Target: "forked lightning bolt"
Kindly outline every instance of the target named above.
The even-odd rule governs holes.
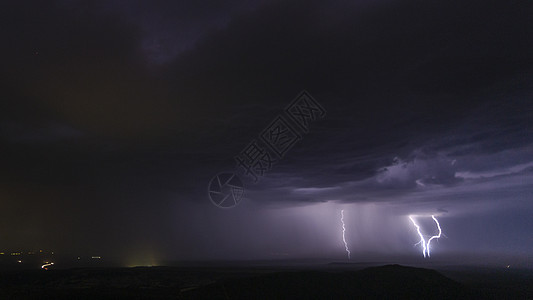
[[[432,218],[436,224],[438,229],[438,234],[430,237],[427,242],[425,241],[424,236],[421,232],[420,226],[418,225],[412,216],[409,216],[409,218],[417,230],[417,232],[420,238],[420,239],[421,240],[414,245],[422,244],[422,248],[423,256],[426,257],[430,257],[430,244],[433,239],[437,239],[441,237],[442,230],[438,221],[435,217],[436,216],[432,215]]]
[[[346,230],[344,220],[344,210],[341,210],[341,216],[342,230],[342,236],[345,247],[349,261],[351,259],[350,256],[350,251],[348,247],[348,245],[345,238],[345,232]]]
[[[439,223],[437,219],[432,215],[432,218],[435,222],[438,228],[438,235],[433,236],[428,240],[426,250],[428,257],[430,257],[430,243],[433,239],[437,238],[437,239],[441,237],[441,235],[442,231]]]

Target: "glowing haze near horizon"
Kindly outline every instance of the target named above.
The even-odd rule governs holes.
[[[332,1],[210,1],[201,3],[178,1],[58,1],[2,4],[2,72],[0,111],[0,249],[47,248],[66,255],[98,255],[130,265],[196,260],[299,260],[348,261],[339,221],[340,212],[344,210],[345,237],[352,261],[473,263],[532,267],[533,231],[533,138],[532,131],[533,3],[525,1]],[[210,178],[222,171],[236,172],[234,159],[303,88],[309,91],[328,112],[325,118],[312,123],[309,132],[256,184],[238,172],[245,185],[244,197],[237,207],[223,210],[214,206],[206,196]],[[444,235],[431,241],[431,258],[424,258],[415,243],[420,239],[408,216],[437,216]],[[416,219],[427,236],[436,235],[435,221],[429,217]]]

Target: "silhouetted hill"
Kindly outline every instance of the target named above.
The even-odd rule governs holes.
[[[394,265],[368,268],[360,271],[340,272],[309,271],[289,272],[282,272],[247,278],[225,280],[185,292],[181,295],[183,299],[199,299],[203,298],[216,299],[354,299],[358,298],[367,299],[396,299],[400,298],[417,299],[453,299],[465,293],[462,285],[432,270]]]
[[[388,265],[363,269],[346,266],[333,267],[329,265],[302,268],[288,267],[152,267],[126,268],[88,268],[40,270],[0,270],[0,299],[161,299],[533,299],[533,270],[521,270],[471,268],[447,269],[446,274],[460,282],[451,279],[434,270],[396,265]]]

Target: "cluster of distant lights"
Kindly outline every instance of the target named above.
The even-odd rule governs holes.
[[[24,252],[20,251],[18,252],[12,252],[8,253],[9,255],[14,256],[20,256],[24,254]],[[35,251],[29,251],[28,250],[27,255],[34,255],[39,254]],[[48,253],[41,250],[39,250],[39,253]],[[0,255],[4,255],[7,253],[3,252],[0,252]],[[52,250],[51,254],[54,255],[54,253]]]
[[[17,264],[22,264],[28,261],[23,260],[24,255],[30,255],[49,254],[54,255],[54,251],[48,252],[42,250],[37,251],[32,251],[24,252],[26,251],[8,252],[0,251],[0,256],[8,255],[12,257],[14,257],[21,258],[16,260]],[[42,261],[41,269],[46,270],[50,267],[54,265],[55,263],[51,261],[44,261],[43,263]],[[100,256],[90,256],[90,259],[95,260],[100,260],[103,258]],[[81,260],[81,256],[77,256],[77,260]]]

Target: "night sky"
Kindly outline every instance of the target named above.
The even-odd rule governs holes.
[[[261,1],[121,1],[57,0],[53,1],[4,1],[0,6],[1,59],[0,142],[0,249],[46,249],[67,255],[99,255],[127,264],[159,264],[165,261],[255,260],[304,259],[347,261],[339,215],[344,210],[345,236],[353,261],[383,261],[424,260],[416,229],[407,217],[414,214],[428,237],[437,232],[430,215],[438,217],[443,235],[432,243],[431,258],[424,259],[468,263],[533,266],[533,1],[450,0]],[[309,92],[325,111],[310,122],[307,133],[298,127],[300,139],[255,182],[234,159],[276,119],[303,89]],[[207,189],[211,179],[221,172],[236,173],[244,185],[244,194],[236,207],[221,209],[212,203]]]

